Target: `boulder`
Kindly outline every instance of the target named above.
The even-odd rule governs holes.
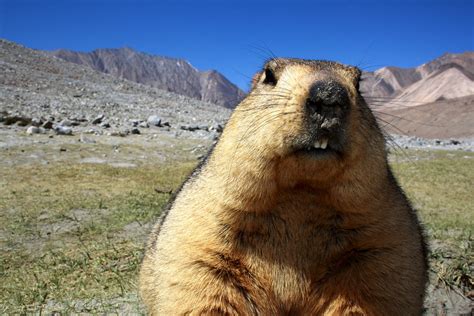
[[[42,125],[43,128],[48,129],[52,129],[53,127],[53,122],[49,120],[47,121],[45,121]]]
[[[27,134],[30,135],[37,134],[41,133],[41,131],[39,127],[35,126],[30,126],[26,131]]]
[[[161,118],[156,115],[152,115],[148,117],[147,122],[150,126],[157,126],[157,127],[161,126]]]

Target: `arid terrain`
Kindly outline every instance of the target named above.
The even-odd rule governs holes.
[[[137,272],[142,257],[145,238],[170,195],[205,154],[210,145],[217,139],[230,113],[230,109],[96,71],[4,40],[0,40],[0,273],[0,314],[36,313],[41,314],[101,313],[144,314],[143,309],[137,295]],[[405,132],[410,136],[387,135],[391,164],[397,178],[418,211],[425,226],[430,248],[430,280],[425,307],[427,315],[472,315],[474,294],[474,215],[472,211],[474,179],[474,105],[472,96],[462,96],[411,107],[381,106],[374,104],[374,112],[380,112],[380,122],[390,133]]]

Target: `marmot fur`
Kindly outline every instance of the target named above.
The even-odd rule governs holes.
[[[421,315],[427,276],[426,250],[420,226],[415,212],[397,183],[388,164],[384,138],[371,111],[358,91],[361,72],[356,68],[334,62],[276,58],[266,63],[262,71],[254,75],[252,91],[235,109],[218,142],[202,165],[198,167],[184,185],[151,234],[140,274],[140,288],[142,297],[150,314],[155,315]]]

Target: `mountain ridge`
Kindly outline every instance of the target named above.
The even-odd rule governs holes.
[[[367,99],[369,104],[392,106],[412,106],[430,103],[438,100],[459,98],[474,94],[474,52],[467,51],[459,54],[451,53],[446,53],[441,56],[419,66],[411,68],[404,68],[392,66],[383,67],[372,72],[364,72],[362,77],[361,88],[362,95]]]
[[[120,48],[102,48],[87,52],[81,52],[63,49],[51,51],[44,51],[45,54],[78,64],[87,66],[95,70],[113,75],[118,77],[187,96],[195,99],[220,105],[229,108],[235,107],[246,94],[221,74],[215,70],[199,71],[186,60],[178,58],[153,55],[135,50],[129,47]],[[217,74],[210,76],[213,71]]]

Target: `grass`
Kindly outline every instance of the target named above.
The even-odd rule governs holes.
[[[63,163],[14,165],[0,168],[0,286],[0,314],[60,311],[67,314],[71,312],[136,314],[142,311],[136,295],[137,270],[142,256],[145,237],[152,223],[168,199],[168,195],[156,193],[156,188],[166,191],[177,187],[196,162],[179,160],[171,166],[159,163],[128,168],[111,166],[104,164]],[[391,155],[394,171],[399,181],[418,210],[434,246],[431,256],[431,267],[437,277],[436,282],[457,288],[465,292],[473,289],[473,222],[474,153],[459,152],[408,150]]]
[[[134,168],[117,168],[103,164],[72,164],[32,165],[0,169],[0,220],[2,224],[0,231],[2,250],[0,258],[0,313],[14,313],[36,311],[49,302],[64,302],[60,308],[76,312],[109,310],[110,306],[103,306],[96,301],[113,297],[125,297],[136,288],[136,272],[141,259],[144,239],[153,221],[168,200],[168,195],[155,193],[155,188],[166,189],[178,187],[195,162],[182,162],[174,166],[145,166]],[[78,306],[66,306],[74,299],[87,302]],[[86,307],[91,300],[95,301],[92,307]]]
[[[457,151],[408,151],[394,156],[395,160],[402,158],[402,162],[396,162],[392,163],[397,178],[415,207],[419,212],[421,219],[426,228],[431,247],[430,261],[431,265],[431,271],[435,273],[438,282],[453,288],[457,287],[466,292],[474,289],[474,187],[474,154]],[[408,159],[404,159],[408,153]]]

